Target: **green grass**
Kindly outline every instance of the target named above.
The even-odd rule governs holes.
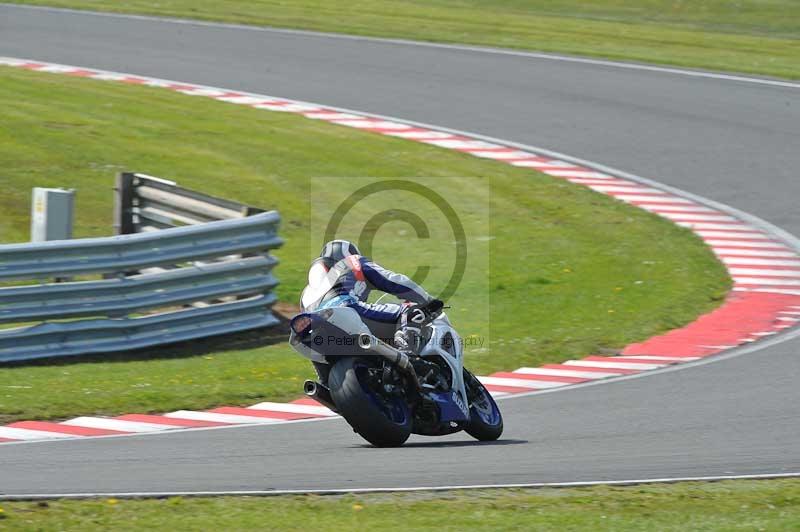
[[[405,530],[555,530],[629,531],[794,530],[800,529],[800,479],[762,481],[730,481],[714,483],[694,483],[565,489],[463,491],[459,492],[330,496],[175,498],[159,500],[102,500],[0,503],[6,517],[0,524],[14,530],[132,530],[155,529],[192,530],[369,530],[395,529],[401,521]]]
[[[35,0],[17,2],[106,11],[147,14],[376,36],[453,43],[463,43],[584,55],[795,78],[800,77],[800,3],[793,0],[635,0],[596,0],[589,2],[574,0],[400,0],[298,0],[290,2],[275,0],[168,0],[157,2],[150,0]]]
[[[730,285],[726,272],[708,248],[688,230],[579,186],[500,163],[282,113],[267,112],[154,89],[1,68],[0,79],[0,242],[22,242],[27,238],[31,186],[63,186],[77,189],[77,237],[111,234],[113,174],[125,168],[177,180],[181,185],[282,212],[285,246],[277,252],[280,298],[295,303],[305,282],[306,267],[320,246],[309,234],[323,222],[309,213],[315,198],[340,195],[360,181],[347,176],[410,177],[446,192],[462,215],[470,247],[469,267],[449,314],[462,334],[485,338],[484,348],[467,350],[467,365],[479,373],[562,360],[624,345],[684,324],[719,304]],[[0,422],[28,418],[53,419],[79,414],[162,411],[297,397],[302,380],[311,374],[309,363],[289,350],[278,330],[270,339],[246,334],[230,346],[221,341],[199,342],[169,350],[152,349],[134,354],[0,368]],[[390,268],[412,273],[420,263],[436,265],[425,284],[435,292],[450,271],[447,228],[430,206],[398,194],[384,195],[354,211],[353,225],[382,209],[411,205],[433,227],[430,241],[418,240],[404,223],[392,222],[379,229],[373,256]]]

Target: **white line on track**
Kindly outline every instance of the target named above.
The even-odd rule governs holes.
[[[22,494],[0,494],[0,500],[13,501],[56,499],[125,498],[125,499],[140,498],[189,497],[246,496],[318,495],[329,495],[355,493],[361,494],[374,493],[433,492],[445,491],[499,489],[530,489],[586,487],[602,485],[623,486],[650,484],[666,484],[682,482],[706,482],[732,480],[765,480],[800,477],[800,471],[786,473],[729,475],[682,477],[667,477],[623,480],[598,480],[563,482],[518,483],[466,485],[451,485],[408,487],[352,488],[347,487],[323,489],[296,489],[208,491],[112,492]]]

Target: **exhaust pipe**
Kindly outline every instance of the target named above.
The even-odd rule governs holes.
[[[412,368],[409,357],[403,353],[370,334],[362,333],[358,339],[359,347],[364,350],[371,351],[385,358],[402,369]]]
[[[334,412],[339,413],[331,396],[330,391],[325,385],[311,380],[306,380],[304,383],[304,391],[305,395],[314,399]]]
[[[371,352],[383,357],[396,366],[410,377],[418,390],[422,389],[420,383],[409,357],[395,348],[387,344],[371,334],[363,333],[358,336],[358,344],[361,349]]]

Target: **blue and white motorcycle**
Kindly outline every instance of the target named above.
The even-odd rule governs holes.
[[[432,316],[422,328],[422,346],[418,356],[407,356],[372,333],[353,308],[336,307],[298,314],[291,322],[290,344],[300,354],[313,362],[320,381],[305,381],[304,392],[340,415],[365,439],[377,447],[401,446],[412,433],[433,436],[445,435],[463,430],[480,441],[498,440],[503,430],[502,416],[495,401],[479,380],[463,367],[463,343],[444,312]]]

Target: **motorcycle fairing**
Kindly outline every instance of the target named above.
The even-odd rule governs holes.
[[[454,395],[448,397],[447,401],[462,413],[464,419],[468,420],[470,415],[468,405],[469,404],[466,392],[466,388],[463,377],[463,345],[460,337],[451,325],[445,314],[441,314],[430,326],[431,330],[431,336],[419,355],[425,358],[437,356],[444,360],[450,369],[452,377],[452,385],[451,390]],[[441,346],[447,346],[446,350]]]

